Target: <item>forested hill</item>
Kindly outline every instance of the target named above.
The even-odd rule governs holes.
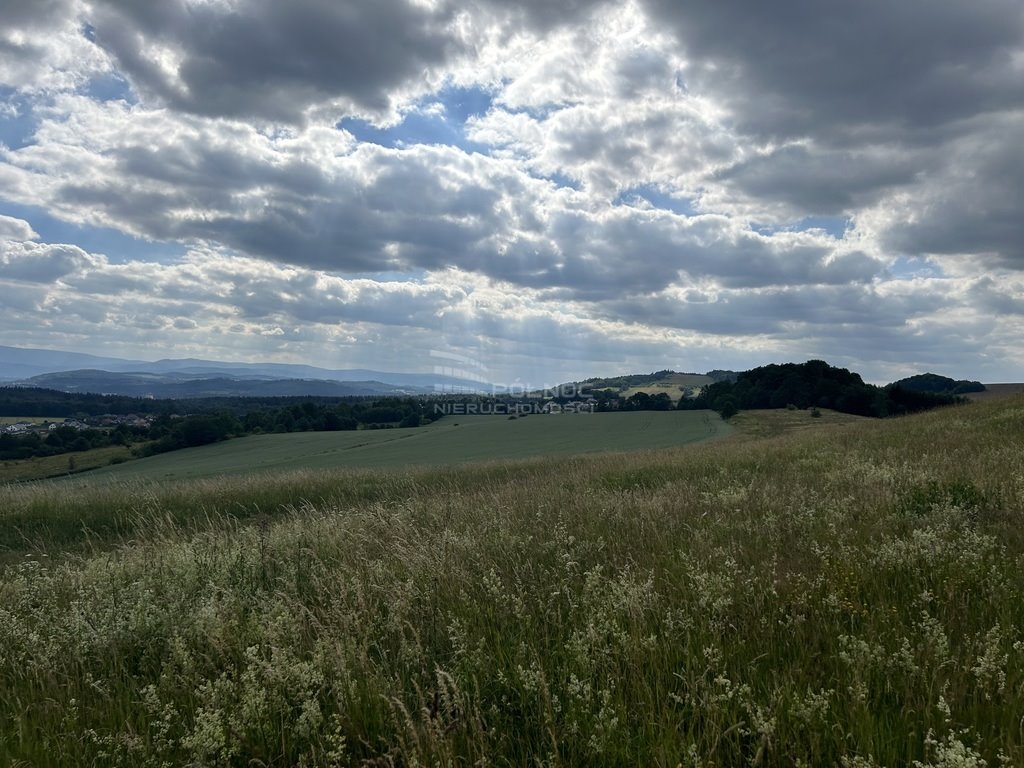
[[[961,398],[953,395],[918,391],[893,384],[883,387],[865,383],[860,375],[843,368],[834,367],[821,360],[812,360],[805,363],[772,364],[740,373],[735,382],[721,381],[707,386],[697,398],[679,407],[712,408],[728,416],[743,409],[800,408],[819,407],[858,415],[880,417],[910,413],[959,402]]]
[[[898,386],[904,389],[946,395],[959,395],[968,393],[985,391],[985,385],[977,381],[958,380],[932,373],[924,373],[896,381],[892,386]]]

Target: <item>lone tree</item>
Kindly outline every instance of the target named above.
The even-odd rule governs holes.
[[[716,398],[712,406],[713,410],[718,411],[724,420],[728,420],[738,413],[739,406],[736,398],[732,395],[722,395]]]

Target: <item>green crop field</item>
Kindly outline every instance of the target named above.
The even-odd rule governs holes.
[[[438,467],[353,468],[327,461],[319,468],[158,482],[129,479],[77,487],[74,480],[0,487],[0,765],[23,766],[754,766],[968,768],[1024,765],[1024,397],[1015,396],[887,420],[743,413],[731,438],[638,452],[551,456]],[[486,439],[487,424],[466,419],[445,428],[469,446]],[[530,427],[533,417],[492,428],[509,450],[518,445],[511,427]],[[397,430],[373,436],[383,452],[414,440]],[[193,454],[211,462],[231,443]]]
[[[393,467],[416,465],[441,465],[480,461],[526,458],[533,456],[666,448],[730,434],[731,428],[712,412],[668,412],[613,413],[536,415],[511,420],[502,416],[448,416],[423,428],[282,434],[251,436],[209,446],[177,451],[99,470],[82,477],[82,482],[136,479],[150,480],[203,478],[218,475],[270,470]]]

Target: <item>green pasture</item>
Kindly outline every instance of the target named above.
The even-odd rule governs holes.
[[[713,412],[668,412],[613,413],[534,415],[512,420],[504,416],[449,416],[422,428],[257,435],[193,449],[186,449],[97,470],[88,474],[88,482],[135,480],[196,479],[228,474],[302,469],[309,470],[446,465],[541,456],[667,448],[728,435],[732,429]]]

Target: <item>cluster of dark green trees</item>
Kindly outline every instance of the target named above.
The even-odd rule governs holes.
[[[344,413],[344,406],[350,406],[361,423],[368,423],[357,415],[376,407],[397,408],[408,412],[417,400],[410,398],[370,396],[256,396],[236,397],[232,396],[182,399],[157,399],[81,392],[71,393],[51,389],[9,386],[0,388],[0,416],[33,417],[72,417],[81,419],[108,414],[119,415],[133,414],[149,416],[177,413],[212,413],[227,412],[241,418],[251,412],[279,411],[310,403],[329,409],[338,407]]]
[[[674,404],[669,394],[662,392],[651,394],[644,392],[638,392],[623,400],[620,409],[630,411],[645,411],[649,410],[658,411],[665,411],[674,409]]]
[[[127,445],[139,438],[139,430],[120,425],[113,430],[89,429],[80,430],[69,426],[60,426],[44,434],[33,432],[22,434],[0,434],[0,461],[20,460],[36,457],[45,457],[117,445]]]
[[[404,428],[418,427],[437,418],[424,401],[412,398],[387,398],[366,401],[321,403],[306,401],[279,408],[268,408],[249,412],[241,416],[225,411],[184,417],[162,416],[153,422],[149,435],[150,442],[144,449],[146,453],[158,453],[217,442],[233,437],[256,434],[367,429]]]
[[[714,409],[727,418],[744,409],[804,408],[826,408],[855,415],[882,417],[906,414],[961,402],[962,398],[954,395],[920,391],[893,384],[883,387],[865,383],[859,375],[844,368],[833,367],[818,359],[799,364],[772,364],[738,374],[735,382],[720,381],[705,387],[697,398],[679,401],[679,409]]]
[[[0,394],[0,410],[14,409],[29,403],[43,415],[55,416],[72,406],[85,406],[72,414],[83,418],[117,411],[102,409],[105,405],[123,408],[122,413],[159,413],[148,427],[132,427],[122,424],[112,429],[79,429],[62,425],[46,433],[0,434],[0,460],[18,460],[56,455],[116,445],[138,444],[137,452],[146,455],[203,445],[249,434],[418,427],[437,418],[425,401],[411,398],[355,399],[348,401],[331,400],[319,402],[288,398],[288,405],[266,406],[242,413],[226,409],[180,416],[170,410],[175,407],[194,407],[202,404],[192,401],[182,403],[125,398],[110,400],[100,395],[75,395],[65,398],[63,393],[44,390],[21,390],[11,387]],[[163,411],[146,411],[155,403],[163,403]],[[37,414],[30,410],[9,414],[30,417]],[[46,401],[46,391],[51,395],[50,402]]]

